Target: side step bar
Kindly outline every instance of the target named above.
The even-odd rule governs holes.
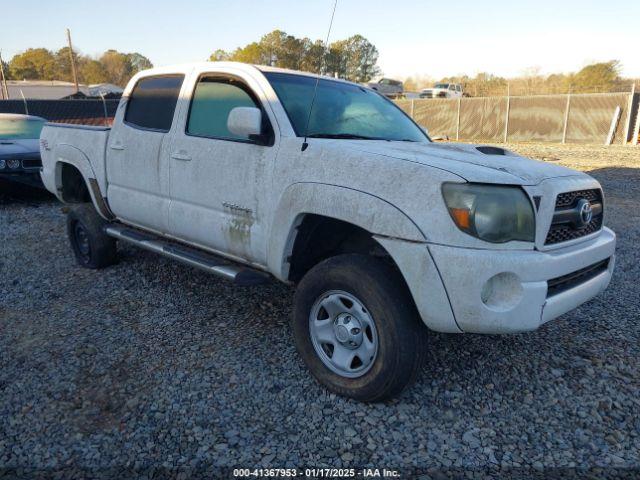
[[[269,283],[270,278],[268,274],[247,267],[226,263],[217,256],[186,246],[176,244],[149,233],[115,224],[111,224],[104,228],[105,233],[112,237],[132,244],[138,247],[175,260],[186,265],[191,266],[233,281],[236,285],[247,286]]]

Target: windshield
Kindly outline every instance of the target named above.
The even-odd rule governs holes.
[[[444,83],[437,83],[434,88],[443,89],[448,89],[449,85],[450,84]]]
[[[0,118],[0,140],[39,139],[41,131],[46,120],[41,120],[17,118],[4,119]]]
[[[426,134],[397,106],[377,93],[357,85],[323,79],[319,81],[308,130],[308,137],[327,138],[343,138],[377,140],[389,140],[423,142],[429,141]],[[316,82],[315,78],[306,76],[272,72],[266,72],[265,75],[270,82],[284,107],[297,135],[304,136]]]

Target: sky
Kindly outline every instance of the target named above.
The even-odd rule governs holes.
[[[640,0],[545,0],[525,1],[489,0],[479,1],[383,0],[338,0],[330,41],[361,33],[379,49],[379,65],[386,76],[401,78],[418,75],[437,79],[446,76],[487,72],[506,77],[518,76],[528,69],[538,67],[543,74],[577,71],[588,63],[616,59],[621,61],[623,76],[640,77]],[[111,48],[127,53],[136,51],[148,57],[155,66],[205,60],[216,48],[231,50],[257,40],[266,33],[278,28],[298,37],[322,39],[326,36],[334,0],[180,0],[145,0],[97,2],[74,0],[23,0],[6,2],[0,11],[0,47],[4,61],[30,47],[44,47],[54,50],[66,45],[65,28],[71,28],[74,46],[84,54],[97,55]]]

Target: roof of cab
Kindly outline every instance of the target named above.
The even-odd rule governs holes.
[[[344,83],[357,85],[356,83],[324,75],[319,75],[314,73],[261,65],[256,65],[239,62],[231,62],[227,61],[217,62],[208,62],[194,62],[157,67],[139,72],[136,76],[140,77],[160,74],[181,73],[187,73],[194,70],[199,71],[205,71],[212,68],[219,67],[231,67],[246,71],[273,72],[284,73],[315,78],[320,78]]]

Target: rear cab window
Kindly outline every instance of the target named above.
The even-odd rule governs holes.
[[[156,76],[144,77],[137,82],[130,94],[124,119],[124,123],[135,128],[164,132],[168,132],[171,128],[177,101],[184,78],[183,74],[169,74]]]

